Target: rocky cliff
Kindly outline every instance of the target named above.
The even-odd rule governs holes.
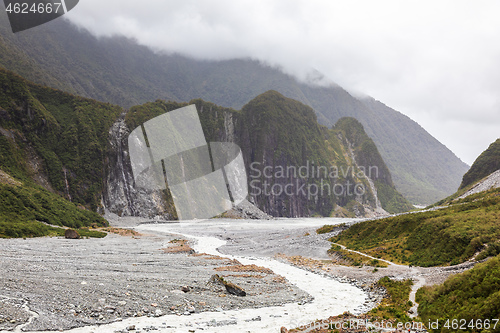
[[[365,133],[362,125],[354,119],[340,121],[339,126],[332,129],[319,125],[313,110],[300,102],[287,98],[275,91],[269,91],[257,97],[244,106],[241,111],[225,108],[200,100],[190,101],[196,105],[207,142],[232,142],[240,146],[243,154],[248,180],[249,200],[262,210],[273,216],[295,217],[300,216],[370,216],[387,214],[384,208],[392,212],[404,211],[411,207],[395,189],[390,174],[373,142]],[[146,121],[169,111],[185,106],[185,103],[158,101],[134,107],[126,114],[125,121],[119,119],[110,133],[110,141],[122,143],[112,145],[112,156],[107,179],[107,193],[104,197],[105,206],[117,213],[159,215],[171,213],[172,202],[165,193],[155,192],[154,197],[158,199],[148,203],[148,209],[134,209],[144,204],[133,187],[129,163],[123,157],[127,149],[123,136]],[[379,187],[384,194],[384,200],[380,200],[376,194]],[[171,208],[163,210],[166,205]]]

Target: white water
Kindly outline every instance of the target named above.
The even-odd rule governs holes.
[[[333,279],[309,272],[269,258],[258,258],[234,256],[222,254],[216,250],[226,242],[214,237],[188,235],[190,227],[199,227],[201,223],[182,224],[181,228],[182,233],[176,232],[180,224],[147,224],[139,226],[137,230],[152,232],[168,232],[178,234],[197,241],[193,247],[197,252],[211,254],[238,260],[243,264],[254,264],[272,269],[275,273],[286,277],[290,283],[294,284],[314,297],[314,301],[303,305],[295,304],[287,304],[283,306],[265,307],[257,309],[247,309],[199,313],[188,316],[168,315],[156,318],[144,317],[132,318],[106,325],[79,328],[68,331],[73,333],[88,332],[113,332],[117,330],[122,330],[131,325],[135,325],[137,329],[153,326],[159,329],[151,332],[214,332],[219,333],[250,332],[279,332],[281,327],[293,328],[311,323],[317,319],[325,319],[333,315],[341,314],[346,311],[357,314],[365,301],[367,296],[362,290],[347,283],[341,283]],[[242,229],[254,228],[257,222],[247,221],[237,224],[229,224],[225,221],[210,220],[211,227]],[[304,227],[304,220],[289,220],[284,223],[258,223],[259,227],[265,227],[271,229],[290,227]],[[258,321],[251,320],[258,317],[262,318]],[[312,226],[308,220],[306,226]],[[324,225],[324,221],[318,224]]]

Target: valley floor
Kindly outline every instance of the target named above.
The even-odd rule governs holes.
[[[178,253],[166,253],[163,249],[176,244],[171,242],[181,236],[158,232],[147,234],[148,225],[138,226],[138,219],[109,218],[112,225],[140,230],[141,236],[121,236],[110,233],[106,238],[71,240],[59,238],[11,239],[0,241],[0,330],[22,329],[27,331],[48,330],[66,330],[71,328],[120,321],[125,318],[145,316],[158,317],[167,314],[189,315],[206,311],[217,312],[247,308],[256,308],[294,303],[304,303],[312,300],[308,294],[274,273],[254,268],[248,269],[231,259],[209,255]],[[329,264],[326,252],[331,244],[327,239],[333,234],[316,235],[317,225],[308,226],[308,220],[293,220],[262,221],[261,223],[239,221],[238,227],[228,226],[230,222],[189,225],[189,235],[213,236],[228,242],[218,250],[224,254],[257,257],[274,257],[283,262],[295,255],[295,264],[304,268],[368,290],[369,286],[385,275],[395,279],[415,279],[426,285],[441,283],[450,275],[470,268],[471,264],[445,268],[424,268],[393,265],[373,271],[373,267],[358,268]],[[208,283],[215,271],[246,290],[247,297],[232,296],[218,286]],[[383,297],[379,290],[371,293],[358,313],[369,311]],[[185,224],[173,224],[168,228],[178,233],[187,232]],[[267,227],[271,223],[296,223],[294,228]],[[187,285],[190,290],[186,293],[180,289]]]

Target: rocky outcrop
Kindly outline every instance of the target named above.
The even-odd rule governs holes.
[[[227,212],[221,216],[225,218],[248,219],[269,220],[274,218],[268,214],[267,214],[258,208],[247,200],[244,201],[237,205]]]
[[[137,216],[151,218],[159,218],[169,220],[175,219],[175,210],[170,209],[164,191],[156,190],[139,189],[135,185],[128,153],[128,136],[130,132],[125,123],[123,114],[113,125],[109,132],[109,148],[107,156],[105,183],[103,194],[103,205],[105,209],[120,216]]]
[[[214,274],[211,278],[209,282],[212,283],[219,284],[225,287],[226,291],[231,294],[242,297],[246,296],[246,291],[242,288],[232,283],[227,281],[223,278],[217,274]]]

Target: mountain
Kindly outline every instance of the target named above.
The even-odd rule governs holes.
[[[452,204],[471,195],[479,193],[500,187],[500,139],[497,139],[475,160],[472,166],[464,176],[460,188],[455,193],[433,204],[432,207]]]
[[[196,105],[207,142],[233,142],[241,147],[247,173],[250,199],[258,208],[271,215],[288,217],[309,216],[372,216],[386,214],[386,210],[392,212],[407,211],[411,206],[395,189],[389,172],[371,139],[366,135],[361,124],[352,118],[343,118],[333,130],[319,125],[313,110],[302,103],[285,97],[276,91],[269,91],[258,96],[245,105],[241,111],[222,107],[199,99],[189,102]],[[150,217],[160,215],[173,218],[173,203],[168,193],[160,191],[140,192],[133,186],[134,182],[130,164],[121,152],[128,150],[128,133],[146,121],[164,113],[187,105],[187,103],[167,102],[159,100],[131,108],[124,118],[115,123],[111,132],[112,149],[109,172],[106,178],[107,188],[104,195],[104,204],[109,209],[123,215],[132,215],[138,212]],[[383,193],[383,201],[378,198],[377,191]],[[363,170],[377,170],[373,175]],[[363,164],[370,164],[370,169]],[[158,198],[153,200],[145,198]]]
[[[105,225],[105,221],[96,213],[106,209],[119,215],[176,218],[174,206],[168,191],[145,193],[135,187],[127,148],[129,131],[157,115],[188,105],[184,103],[158,101],[132,107],[128,113],[118,106],[96,101],[32,83],[10,72],[0,68],[0,237],[47,235],[55,231],[44,223],[73,227]],[[258,207],[275,216],[370,216],[402,211],[412,208],[395,189],[390,174],[372,140],[366,135],[361,124],[352,118],[343,118],[333,130],[319,125],[313,110],[300,102],[287,98],[275,91],[270,91],[260,95],[245,105],[241,111],[222,107],[199,99],[191,102],[195,104],[208,141],[233,142],[241,146],[250,182],[251,199]],[[266,193],[262,186],[264,182],[284,188],[289,184],[293,184],[291,193]],[[281,177],[275,171],[303,167],[307,172]],[[376,168],[376,173],[363,173],[370,168]],[[377,192],[383,193],[383,200],[379,200]],[[268,168],[275,170],[267,177]],[[323,166],[327,172],[319,172]]]
[[[413,203],[428,204],[453,193],[458,187],[462,176],[467,170],[468,166],[411,119],[371,98],[356,98],[337,85],[322,87],[302,83],[279,70],[253,60],[245,59],[221,61],[200,61],[178,55],[155,53],[149,49],[125,38],[119,37],[97,39],[88,32],[77,28],[64,20],[57,20],[36,28],[15,35],[10,32],[5,13],[0,14],[0,66],[13,71],[32,81],[86,97],[119,105],[126,108],[158,99],[186,102],[194,99],[201,98],[225,107],[240,109],[255,97],[269,90],[275,90],[287,97],[300,101],[314,109],[321,124],[330,127],[343,117],[353,117],[359,120],[378,148],[391,173],[397,189]]]
[[[500,139],[498,139],[490,145],[487,150],[486,150],[476,159],[471,167],[463,177],[460,189],[462,189],[481,180],[483,178],[491,174],[500,169]]]

